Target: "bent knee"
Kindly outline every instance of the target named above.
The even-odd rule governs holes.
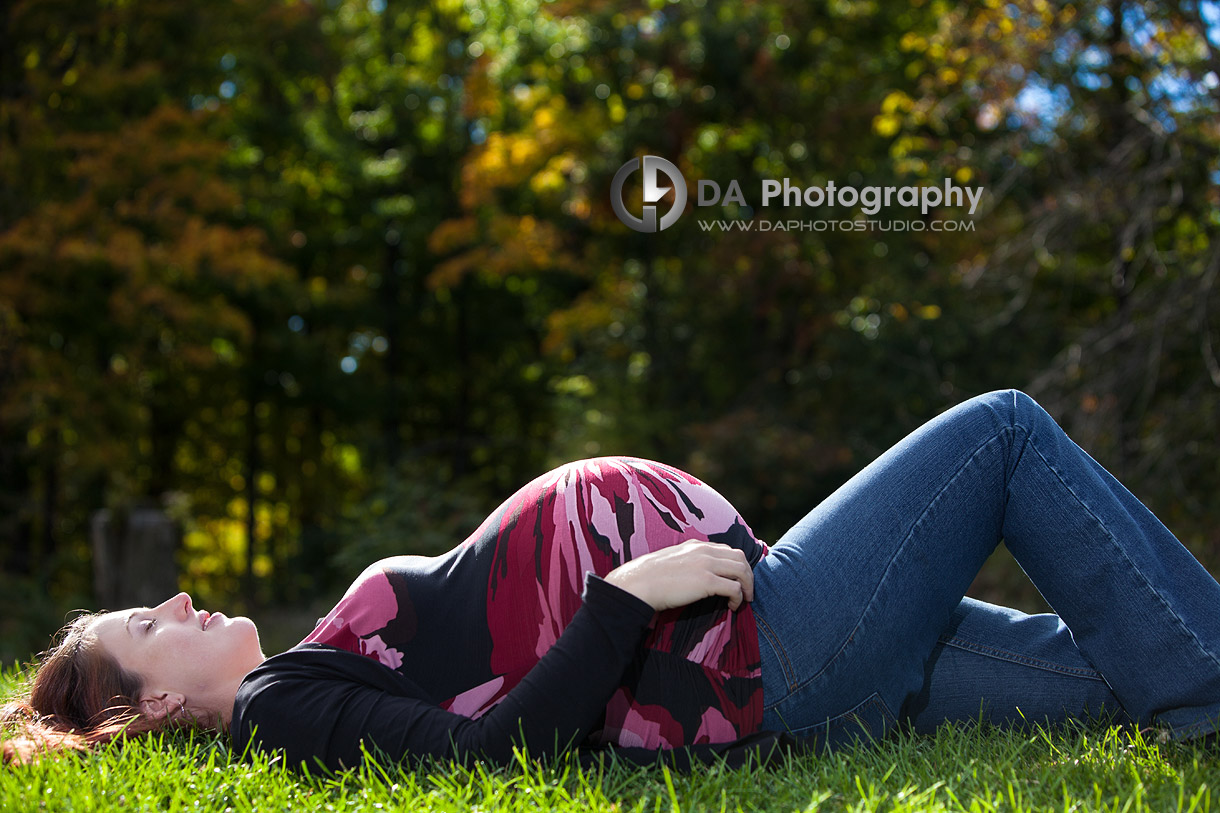
[[[1008,425],[1017,426],[1027,426],[1050,417],[1043,407],[1031,396],[1021,390],[1010,388],[986,393],[970,400],[981,408],[990,411]]]

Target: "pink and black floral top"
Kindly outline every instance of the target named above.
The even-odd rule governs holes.
[[[571,463],[535,479],[505,502],[455,552],[437,559],[407,556],[384,559],[367,569],[304,642],[327,644],[363,654],[436,690],[445,709],[476,719],[500,701],[554,644],[581,604],[586,572],[602,576],[631,558],[690,539],[718,541],[743,549],[755,562],[765,551],[733,507],[714,490],[685,473],[661,464],[628,458],[602,458]],[[749,604],[732,614],[722,598],[660,613],[605,711],[605,721],[594,734],[594,741],[654,748],[734,740],[758,730],[763,712],[757,634]]]

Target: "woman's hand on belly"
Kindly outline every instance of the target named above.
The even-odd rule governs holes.
[[[745,555],[741,550],[722,544],[696,540],[688,541],[640,556],[612,570],[604,580],[641,599],[658,611],[684,606],[709,596],[722,596],[728,598],[730,610],[737,610],[744,602],[753,600],[753,575]]]

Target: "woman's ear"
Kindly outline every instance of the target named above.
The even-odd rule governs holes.
[[[144,716],[154,719],[168,719],[184,709],[185,699],[181,694],[169,692],[150,692],[143,695],[139,702],[140,711]]]

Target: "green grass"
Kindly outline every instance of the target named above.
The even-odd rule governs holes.
[[[730,770],[715,766],[687,775],[615,765],[583,771],[568,757],[543,767],[525,760],[508,769],[442,767],[429,770],[384,769],[372,763],[332,777],[304,777],[261,755],[245,762],[231,754],[225,737],[181,734],[157,736],[83,756],[70,756],[0,770],[0,810],[143,810],[506,811],[749,811],[754,810],[883,811],[1211,811],[1220,781],[1220,756],[1191,746],[1151,743],[1129,729],[1074,725],[1050,730],[1002,731],[984,727],[944,727],[934,736],[899,735],[882,743],[818,758],[803,757],[778,768]],[[0,676],[0,689],[14,684]]]

